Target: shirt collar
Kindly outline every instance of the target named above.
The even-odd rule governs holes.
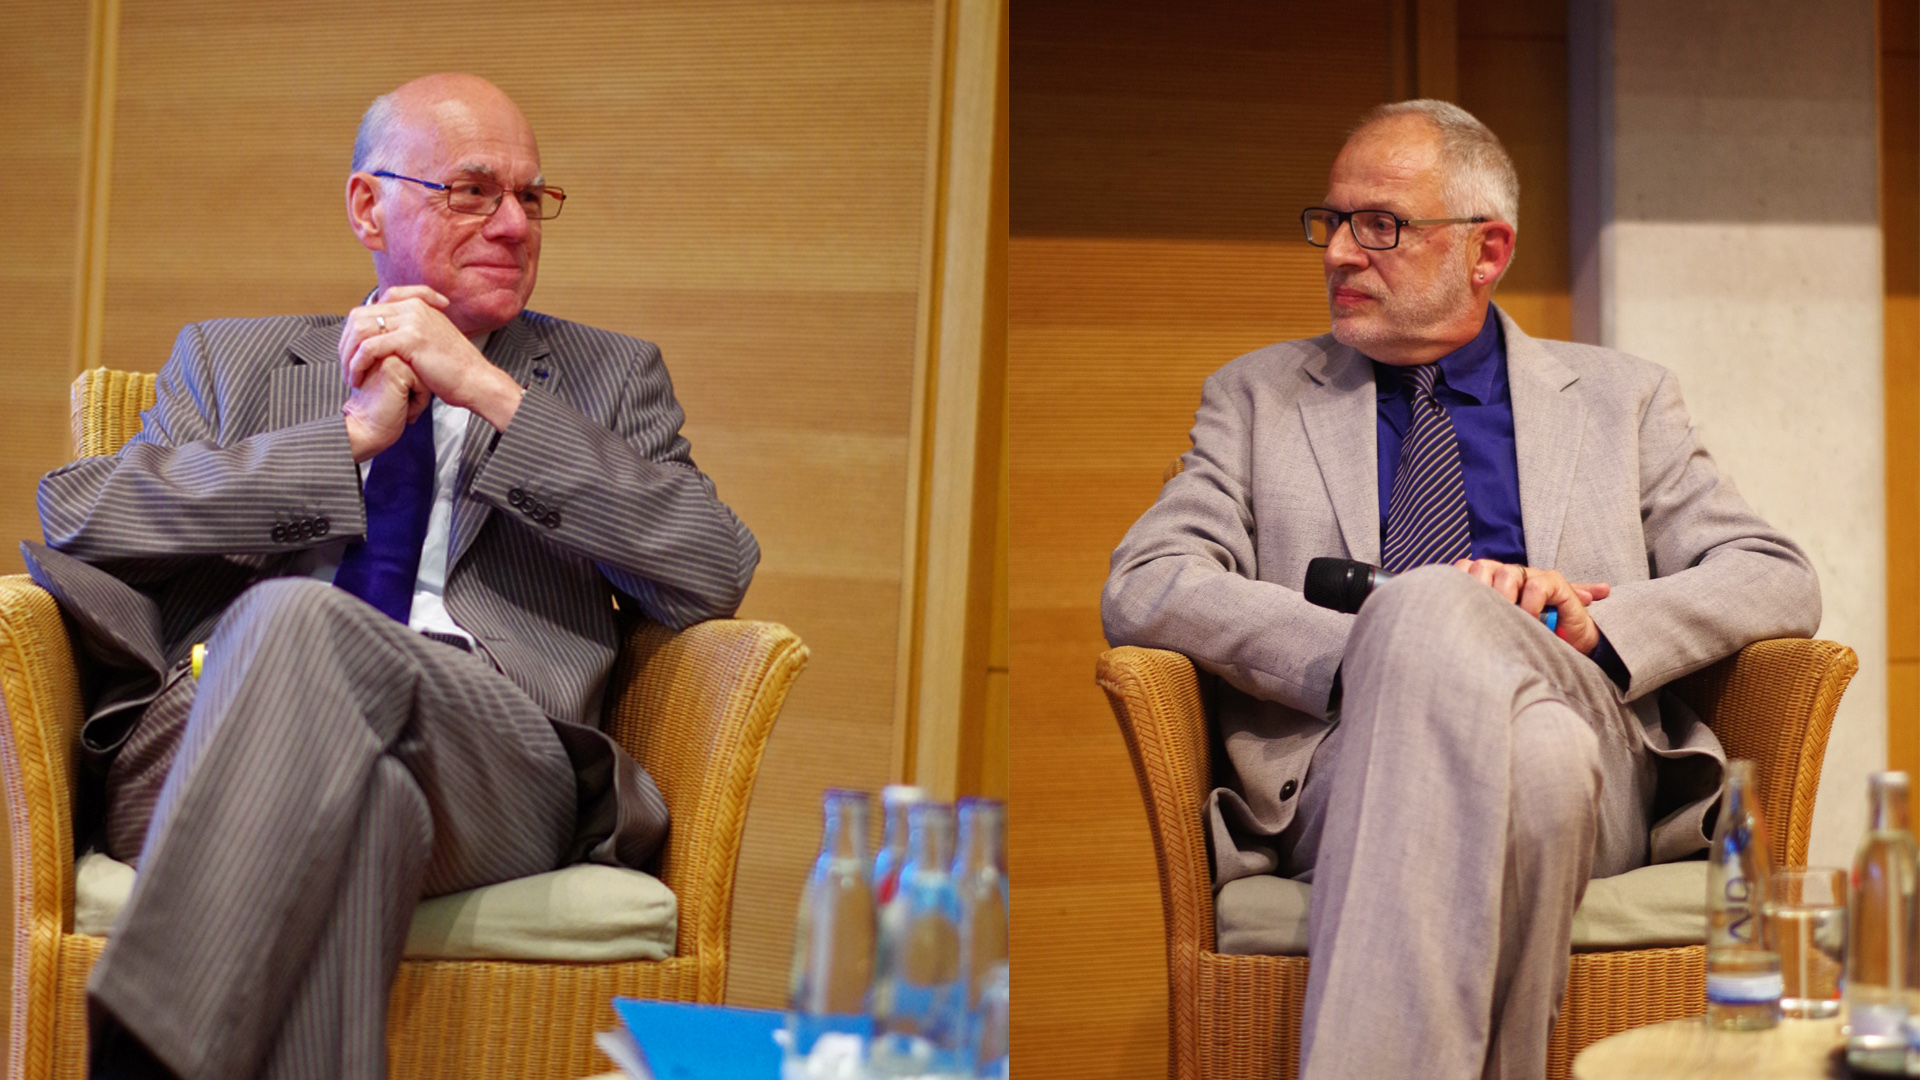
[[[1489,303],[1484,323],[1476,337],[1466,344],[1437,360],[1443,384],[1483,405],[1498,399],[1503,370],[1502,332],[1496,309]],[[1401,391],[1395,367],[1396,379],[1376,379],[1378,397],[1397,396]],[[1390,368],[1375,361],[1376,370]]]

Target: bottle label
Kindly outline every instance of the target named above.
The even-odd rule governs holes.
[[[1707,998],[1710,1003],[1729,1005],[1747,1005],[1768,1003],[1778,1001],[1782,995],[1784,987],[1783,978],[1779,972],[1750,974],[1707,974]]]
[[[1904,1006],[1896,1004],[1873,1004],[1850,1002],[1848,1008],[1850,1033],[1856,1037],[1902,1037],[1903,1023],[1908,1016]]]

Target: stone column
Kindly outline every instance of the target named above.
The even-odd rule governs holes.
[[[1757,510],[1807,548],[1820,575],[1825,610],[1820,635],[1857,649],[1862,662],[1833,727],[1815,817],[1810,860],[1847,866],[1864,824],[1864,774],[1885,766],[1887,699],[1881,245],[1877,213],[1874,7],[1870,0],[1571,0],[1569,10],[1569,109],[1574,335],[1645,357],[1675,371],[1703,441]]]

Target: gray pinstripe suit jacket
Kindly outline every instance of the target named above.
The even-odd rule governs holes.
[[[621,638],[613,603],[676,627],[735,612],[759,558],[756,541],[695,466],[679,429],[684,418],[657,347],[645,342],[528,311],[491,337],[485,355],[529,389],[506,433],[475,416],[467,433],[454,500],[445,604],[482,653],[550,715],[581,776],[581,826],[574,857],[638,866],[650,858],[666,830],[666,810],[646,773],[598,730],[601,696]],[[82,745],[91,765],[101,771],[166,677],[247,585],[298,571],[303,551],[365,533],[364,508],[340,410],[345,398],[337,354],[339,315],[208,321],[184,328],[158,381],[156,405],[143,416],[143,429],[116,457],[77,460],[42,479],[38,503],[47,545],[23,544],[31,575],[59,600],[97,677]]]
[[[1215,708],[1233,784],[1214,791],[1207,808],[1219,882],[1276,869],[1276,844],[1298,805],[1290,796],[1328,731],[1327,702],[1354,617],[1308,604],[1300,592],[1309,559],[1324,555],[1380,562],[1375,390],[1372,366],[1362,354],[1326,336],[1271,345],[1232,361],[1206,380],[1182,474],[1173,477],[1114,551],[1102,604],[1108,641],[1177,650],[1224,679]],[[1755,513],[1716,467],[1692,428],[1673,375],[1656,365],[1609,349],[1530,338],[1503,312],[1524,532],[1529,565],[1560,570],[1570,581],[1611,583],[1613,593],[1590,610],[1633,677],[1622,698],[1641,720],[1646,746],[1660,762],[1662,786],[1649,845],[1655,862],[1681,857],[1706,845],[1701,822],[1718,789],[1724,754],[1710,730],[1662,685],[1766,637],[1810,636],[1821,621],[1819,583],[1802,549]]]

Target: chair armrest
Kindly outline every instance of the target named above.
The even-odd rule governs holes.
[[[71,428],[76,457],[112,455],[142,429],[142,411],[155,405],[157,375],[101,368],[82,371],[70,386]]]
[[[680,953],[726,953],[735,870],[751,791],[770,731],[790,686],[808,660],[808,649],[792,631],[779,623],[713,619],[677,632],[651,622],[636,627],[627,639],[608,690],[605,730],[654,777],[673,817],[659,874],[680,901]]]
[[[1712,728],[1730,757],[1755,760],[1761,808],[1769,827],[1772,853],[1782,866],[1805,863],[1815,801],[1830,728],[1841,697],[1859,665],[1853,649],[1827,640],[1775,639],[1752,643],[1735,655],[1674,683],[1672,688]]]
[[[44,1019],[51,1011],[56,996],[60,939],[72,920],[74,860],[71,811],[77,738],[83,715],[77,668],[62,619],[53,598],[23,575],[0,576],[0,788],[4,789],[5,829],[10,848],[12,938],[11,1039],[30,1076],[52,1075],[52,1025],[28,1025],[28,1015]]]
[[[1095,679],[1107,696],[1127,746],[1146,807],[1160,873],[1169,947],[1209,952],[1216,946],[1210,865],[1200,810],[1211,785],[1208,722],[1194,666],[1188,658],[1176,652],[1127,646],[1108,650],[1099,658]]]

